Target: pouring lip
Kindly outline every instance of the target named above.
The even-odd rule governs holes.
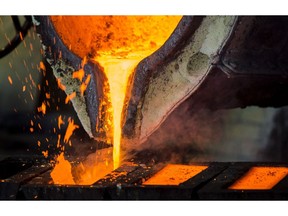
[[[124,137],[131,138],[136,136],[134,129],[136,125],[137,108],[146,92],[146,86],[148,86],[150,81],[150,77],[157,71],[157,68],[164,65],[168,62],[176,58],[180,53],[177,51],[184,47],[188,40],[195,32],[198,28],[202,22],[205,16],[183,16],[173,32],[163,45],[157,50],[149,56],[143,59],[137,66],[135,70],[134,84],[130,83],[127,89],[131,89],[128,95],[133,95],[133,100],[129,100],[129,104],[128,101],[129,98],[124,99],[126,100],[127,108],[122,110],[127,110],[124,117],[121,119],[125,119],[125,122],[122,123],[123,127],[122,134]]]

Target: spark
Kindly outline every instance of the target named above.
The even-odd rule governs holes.
[[[13,84],[13,80],[12,80],[11,76],[8,76],[8,80],[11,85]]]
[[[45,102],[42,102],[42,104],[39,108],[38,106],[38,112],[42,112],[45,116],[46,112],[46,106]]]
[[[81,84],[80,89],[81,96],[83,96],[86,89],[91,79],[91,75],[89,74],[86,79],[84,83]]]
[[[64,122],[61,115],[58,117],[58,127],[60,130],[61,125],[65,123]]]
[[[70,138],[73,133],[74,130],[78,128],[79,128],[79,126],[75,124],[74,125],[74,121],[72,118],[72,121],[70,117],[68,120],[68,126],[66,130],[66,132],[64,138],[64,142],[67,143],[68,143],[68,142]]]
[[[44,151],[42,151],[42,153],[46,159],[48,156],[48,150]]]
[[[76,92],[71,93],[69,96],[68,94],[65,100],[65,104],[66,104],[75,97],[76,97]]]
[[[66,90],[66,86],[61,83],[61,79],[59,78],[57,78],[57,83],[59,88],[64,91]]]

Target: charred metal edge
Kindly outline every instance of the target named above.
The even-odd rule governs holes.
[[[36,27],[36,31],[38,32],[41,42],[43,46],[45,57],[52,66],[58,64],[60,60],[75,71],[80,69],[81,65],[81,58],[73,53],[65,46],[63,42],[59,36],[56,32],[54,27],[49,17],[50,16],[36,16],[32,18]],[[91,75],[91,79],[84,94],[84,99],[88,105],[86,108],[87,115],[89,116],[90,126],[92,128],[84,128],[90,137],[97,136],[96,127],[98,119],[99,113],[99,102],[103,95],[102,80],[104,79],[103,75],[100,75],[100,70],[98,65],[93,62],[89,61],[84,67],[85,77],[89,74]],[[78,119],[82,122],[81,118]],[[62,71],[65,73],[67,71]]]
[[[21,189],[19,197],[23,200],[107,200],[107,188],[103,187],[85,186],[63,185],[32,185],[24,184],[26,185],[22,185],[20,189]]]
[[[48,16],[35,16],[34,18],[33,16],[33,21],[36,27],[36,30],[40,37],[41,42],[43,45],[44,50],[45,54],[45,57],[52,60],[52,64],[55,64],[58,59],[61,58],[76,70],[80,69],[81,62],[81,58],[77,56],[71,52],[69,50],[64,44],[56,32],[53,25]]]
[[[3,179],[9,178],[11,176],[26,169],[27,169],[33,165],[33,164],[30,160],[26,159],[14,158],[9,157],[0,161],[0,171],[1,169],[0,176],[0,182],[2,178]]]
[[[36,185],[47,184],[47,185],[52,183],[53,181],[52,177],[51,176],[52,169],[50,169],[46,171],[37,176],[30,180],[31,181],[26,182],[26,185],[31,185],[35,186]]]
[[[278,183],[278,184],[273,187],[273,190],[277,191],[281,191],[279,192],[287,190],[288,180],[288,175],[285,176],[287,177],[285,177],[279,182]]]
[[[10,177],[0,181],[0,200],[12,200],[19,199],[19,191],[21,191],[21,186],[25,184],[29,181],[47,171],[51,169],[53,167],[49,164],[43,165],[37,164],[36,166],[36,164],[32,166]]]
[[[194,186],[198,188],[200,188],[206,184],[230,166],[228,162],[218,163],[213,162],[211,163],[198,163],[195,165],[204,165],[208,166],[207,169],[204,170],[195,176],[180,184],[179,186],[182,187],[189,187]]]
[[[138,65],[135,71],[129,79],[131,80],[130,85],[127,89],[128,89],[126,95],[122,116],[123,121],[122,124],[122,136],[129,138],[135,137],[134,128],[136,127],[136,123],[138,107],[142,105],[142,101],[143,97],[147,91],[149,82],[151,77],[157,73],[157,68],[166,64],[171,60],[176,58],[180,54],[179,51],[187,43],[187,39],[192,36],[200,25],[204,17],[202,16],[184,16],[180,21],[176,28],[164,45],[148,57],[142,60]]]
[[[149,178],[157,172],[158,172],[161,167],[153,167],[147,166],[144,164],[136,165],[138,164],[130,165],[125,165],[125,164],[120,167],[104,177],[93,184],[95,186],[99,186],[112,187],[116,185],[117,188],[125,186],[132,185],[136,186],[137,185],[141,185],[143,181],[148,179]],[[118,173],[120,174],[123,172],[127,174],[125,175],[118,175],[120,176],[115,177]]]

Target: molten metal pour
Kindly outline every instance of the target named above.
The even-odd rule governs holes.
[[[113,149],[113,169],[119,168],[121,160],[121,124],[124,101],[129,78],[133,73],[135,68],[140,61],[154,52],[166,41],[173,31],[180,20],[182,16],[105,16],[83,17],[60,17],[50,17],[57,32],[66,46],[77,55],[83,59],[81,63],[81,68],[73,73],[72,78],[79,79],[82,83],[80,86],[80,92],[82,96],[88,85],[90,78],[90,74],[88,74],[84,83],[82,82],[85,75],[84,68],[87,60],[98,63],[107,78],[104,85],[109,87],[103,89],[106,100],[100,99],[101,106],[105,106],[105,114],[101,119],[102,123],[101,130],[97,131],[92,131],[94,138],[98,139],[97,132],[104,131],[106,135],[104,139],[108,144],[112,139]],[[55,173],[59,166],[67,167],[67,162],[61,154],[58,158],[58,163],[52,173],[53,179],[58,178]],[[76,96],[75,92],[66,93],[71,101]],[[67,34],[67,33],[73,25],[73,34]],[[101,166],[101,163],[95,163],[93,167]],[[91,175],[99,176],[98,172]],[[107,165],[109,159],[105,161]],[[111,172],[111,168],[106,167]],[[79,115],[80,120],[83,117]]]
[[[58,81],[59,87],[67,93],[67,101],[71,101],[84,128],[91,138],[104,141],[113,145],[113,151],[107,152],[107,156],[113,159],[113,169],[118,167],[122,158],[120,153],[141,149],[142,145],[147,139],[182,102],[189,100],[190,105],[196,110],[202,107],[208,107],[214,109],[241,107],[252,105],[271,106],[288,104],[284,92],[288,92],[286,75],[288,46],[287,40],[288,28],[282,34],[282,27],[287,26],[288,19],[284,17],[258,17],[224,16],[188,17],[154,16],[143,17],[123,16],[64,17],[35,17],[34,22],[40,32],[46,59],[51,64],[54,74]],[[45,113],[45,105],[40,109]],[[88,170],[83,164],[84,173]],[[109,159],[104,164],[111,164]],[[115,84],[122,79],[121,84]]]

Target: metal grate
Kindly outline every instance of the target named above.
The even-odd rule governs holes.
[[[32,17],[30,16],[24,16],[25,20],[24,24],[22,26],[21,24],[18,16],[11,16],[15,30],[16,34],[15,35],[12,39],[10,38],[9,37],[9,41],[4,48],[0,49],[0,58],[2,58],[7,55],[15,49],[21,42],[24,38],[28,32],[28,31],[32,26]]]
[[[250,190],[229,189],[229,187],[248,172],[253,167],[259,167],[264,166],[268,168],[282,167],[287,168],[288,164],[240,162],[233,163],[233,162],[196,163],[191,166],[207,166],[207,168],[187,180],[177,185],[144,185],[143,183],[163,169],[163,165],[148,166],[144,164],[126,163],[103,178],[91,185],[55,185],[51,183],[50,173],[52,169],[51,165],[46,161],[41,160],[31,161],[22,159],[18,161],[19,164],[25,164],[25,166],[15,166],[17,163],[16,159],[10,159],[0,162],[0,166],[5,163],[5,167],[10,165],[6,161],[11,161],[14,165],[15,169],[11,172],[9,177],[2,173],[1,176],[6,176],[0,182],[0,199],[5,200],[13,199],[18,200],[284,200],[288,199],[288,177],[286,176],[279,181],[272,189],[266,190],[248,189]],[[0,172],[4,172],[1,168]],[[177,168],[179,166],[172,166]]]

